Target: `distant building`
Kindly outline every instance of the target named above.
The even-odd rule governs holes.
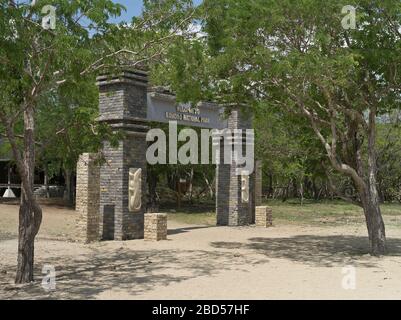
[[[12,156],[11,152],[5,148],[4,139],[0,138],[0,200],[8,188],[10,186],[14,194],[18,197],[20,196],[21,184],[21,180],[17,169]],[[44,188],[45,181],[44,172],[40,168],[36,168],[35,173],[35,194],[39,197],[46,197],[48,193],[52,197],[63,197],[63,188],[64,180],[61,174],[50,179],[48,188],[49,192],[46,192],[46,188]]]
[[[9,179],[12,184],[21,183],[18,175],[16,172],[15,168],[12,163],[11,153],[5,149],[4,139],[0,138],[0,198],[3,196],[8,187]],[[14,193],[20,193],[19,190],[13,189]]]

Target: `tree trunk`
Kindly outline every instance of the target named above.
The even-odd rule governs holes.
[[[381,213],[379,196],[377,186],[377,165],[376,142],[376,111],[375,107],[372,107],[369,115],[368,138],[368,145],[367,154],[368,158],[367,179],[363,186],[356,183],[356,186],[360,196],[362,205],[364,212],[368,231],[371,255],[376,256],[384,255],[386,252],[386,241],[385,228]],[[357,156],[358,175],[363,176],[362,171],[363,173],[362,159],[360,151],[358,149]]]
[[[149,170],[148,179],[147,178],[148,183],[149,197],[149,208],[150,212],[157,212],[157,206],[158,208],[157,201],[157,186],[158,178],[156,173],[152,171]]]
[[[208,191],[209,189],[209,193],[210,199],[214,200],[212,199],[216,198],[213,196],[215,195],[212,185],[216,184],[215,183],[215,177],[212,183],[210,183],[205,173],[203,173],[204,180],[206,184]]]
[[[319,199],[320,194],[316,184],[316,181],[314,177],[312,180],[312,185],[313,197],[315,201],[318,201]]]
[[[372,255],[377,256],[382,255],[386,253],[386,241],[385,228],[380,208],[379,194],[377,188],[377,165],[376,142],[376,110],[374,106],[371,111],[369,117],[368,146],[368,187],[366,191],[368,197],[365,200],[364,208],[367,224]]]
[[[41,209],[37,203],[33,193],[35,163],[34,136],[34,109],[30,106],[26,106],[24,113],[24,144],[23,159],[21,159],[16,145],[12,141],[13,147],[13,153],[16,158],[19,171],[22,180],[21,193],[21,203],[19,213],[19,235],[18,246],[17,269],[15,283],[27,283],[34,280],[34,240],[39,230],[42,219],[42,213]]]
[[[365,197],[363,203],[363,207],[365,215],[368,232],[371,252],[371,255],[376,256],[384,255],[386,252],[386,243],[385,226],[382,217],[380,207],[378,202],[374,200],[375,196],[369,195]]]
[[[192,167],[191,169],[189,181],[189,186],[188,190],[189,196],[189,201],[192,206],[193,202],[193,182],[194,174],[194,170]]]
[[[282,201],[283,203],[286,202],[289,196],[289,192],[291,181],[287,184],[287,186],[284,191]]]
[[[72,171],[68,169],[65,169],[64,172],[66,188],[64,196],[64,200],[66,201],[68,205],[72,206],[73,204],[73,196],[72,177]]]
[[[273,197],[274,199],[274,194],[273,179],[273,175],[274,174],[270,173],[268,175],[268,197]]]
[[[19,211],[19,232],[18,247],[17,266],[17,270],[15,282],[16,284],[33,282],[34,278],[34,242],[35,236],[29,231],[32,224],[32,212],[33,210],[28,201],[23,195],[21,198],[21,203]]]
[[[303,179],[301,179],[299,192],[300,194],[300,201],[302,207],[304,203],[304,188]]]
[[[293,178],[292,180],[291,178],[291,197],[292,199],[296,199],[298,196],[298,188],[297,179]]]

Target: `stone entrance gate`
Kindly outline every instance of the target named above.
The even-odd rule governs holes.
[[[176,103],[174,95],[157,89],[149,89],[147,73],[140,71],[128,71],[116,76],[98,76],[100,122],[106,123],[114,130],[121,130],[124,134],[116,149],[105,140],[102,151],[105,161],[100,167],[96,165],[96,159],[93,155],[85,154],[81,156],[77,168],[77,210],[80,216],[79,223],[80,236],[87,241],[141,239],[144,235],[144,215],[146,211],[147,166],[146,155],[147,146],[146,135],[149,129],[148,121],[167,122],[173,120],[183,125],[220,129],[252,129],[252,118],[243,114],[239,106],[230,106],[226,116],[222,112],[222,108],[215,104],[209,103],[200,104],[196,115],[188,114],[185,107]],[[245,179],[235,173],[238,166],[233,159],[232,164],[223,164],[223,160],[216,167],[216,203],[217,225],[228,226],[248,225],[255,222],[255,205],[261,205],[261,177],[260,164],[256,163],[254,173]],[[231,142],[233,146],[240,141],[233,138]],[[221,148],[220,157],[223,157],[224,153]],[[244,197],[245,192],[250,197]],[[246,142],[253,144],[253,140]]]

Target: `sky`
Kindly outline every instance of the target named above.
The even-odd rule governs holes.
[[[121,4],[126,8],[126,12],[123,12],[121,16],[117,19],[113,19],[113,21],[117,22],[124,21],[130,21],[133,16],[135,16],[140,15],[142,8],[142,0],[113,0],[113,2]],[[194,0],[194,4],[199,4],[203,1],[201,0]]]
[[[123,21],[130,22],[133,16],[137,16],[141,14],[143,5],[143,1],[141,0],[111,0],[115,3],[118,3],[123,5],[126,9],[126,11],[123,11],[120,17],[110,19],[110,23],[111,22],[117,23]],[[32,3],[33,0],[19,0],[18,3]],[[198,5],[203,1],[201,0],[193,0],[194,3]]]
[[[114,0],[113,2],[121,4],[125,7],[127,11],[122,13],[122,17],[119,17],[118,21],[122,20],[125,21],[129,21],[134,16],[140,15],[142,8],[142,0]]]

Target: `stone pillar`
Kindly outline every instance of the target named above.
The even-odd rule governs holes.
[[[256,215],[255,220],[256,226],[265,227],[269,227],[273,225],[272,216],[272,209],[266,206],[259,206],[257,207],[256,208]]]
[[[77,165],[76,203],[76,210],[78,214],[77,225],[78,239],[87,243],[100,240],[99,227],[100,222],[99,207],[99,192],[100,168],[97,162],[97,155],[86,153],[80,156]]]
[[[238,226],[251,224],[254,220],[254,199],[253,195],[254,191],[254,175],[246,176],[237,175],[237,170],[244,166],[237,163],[235,158],[231,159],[231,163],[225,163],[224,156],[225,143],[229,144],[231,150],[234,150],[235,145],[242,141],[242,146],[245,154],[246,143],[253,143],[253,137],[250,141],[246,141],[245,135],[239,137],[234,134],[234,130],[241,129],[243,130],[252,128],[252,117],[241,112],[240,107],[230,107],[230,114],[228,120],[228,131],[223,130],[225,136],[220,138],[218,134],[213,136],[213,143],[215,148],[220,144],[219,163],[216,167],[216,203],[217,225],[230,226]]]
[[[262,204],[262,161],[258,160],[255,163],[255,206],[261,206]]]
[[[167,240],[167,214],[157,213],[147,213],[149,214],[145,214],[145,232],[144,236],[145,240],[150,241],[156,241]]]
[[[146,120],[147,116],[147,73],[140,71],[125,71],[117,76],[104,76],[98,77],[100,122],[106,123],[115,131],[122,132],[122,137],[119,141],[118,147],[114,147],[106,140],[103,145],[103,153],[105,161],[100,170],[100,212],[103,219],[102,232],[102,240],[121,240],[138,239],[144,237],[144,214],[146,210],[146,151],[147,147],[146,136],[148,129]]]

